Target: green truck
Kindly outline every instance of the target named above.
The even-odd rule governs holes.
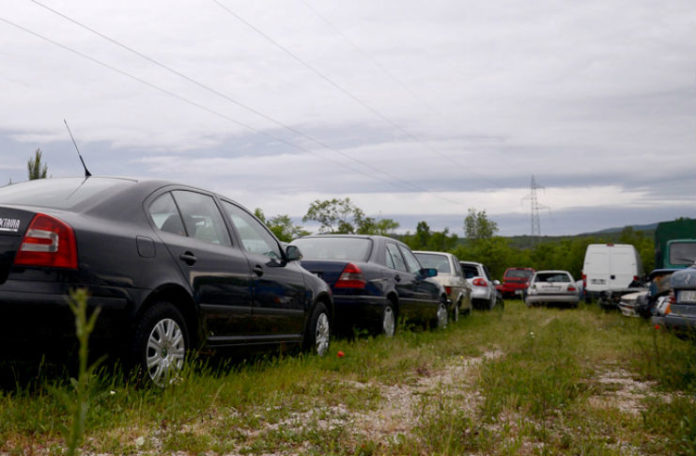
[[[655,269],[682,269],[692,265],[696,260],[696,219],[681,218],[674,221],[659,223],[655,231]]]
[[[671,277],[674,272],[688,267],[696,263],[696,219],[681,218],[674,221],[659,223],[655,231],[655,268],[649,275],[649,291],[647,295],[636,303],[636,313],[647,318],[655,314],[660,314],[662,308],[658,301],[666,299],[671,290]]]

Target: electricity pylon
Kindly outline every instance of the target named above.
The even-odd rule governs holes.
[[[541,209],[547,209],[546,206],[539,204],[537,196],[537,189],[544,189],[544,187],[537,184],[534,174],[531,178],[530,194],[524,197],[523,199],[529,199],[531,208],[531,233],[532,243],[535,244],[541,235],[539,211]]]

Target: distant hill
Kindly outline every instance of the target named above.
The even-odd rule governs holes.
[[[535,243],[556,242],[566,240],[591,237],[597,239],[597,242],[616,242],[619,240],[621,233],[625,228],[629,227],[638,232],[642,232],[644,236],[650,239],[654,238],[654,233],[658,223],[642,225],[632,225],[625,227],[610,228],[594,232],[577,234],[578,235],[542,236]],[[514,236],[506,237],[510,242],[510,246],[518,248],[528,248],[534,244],[533,239],[528,235]]]
[[[577,236],[594,235],[598,235],[614,233],[619,233],[627,227],[616,227],[614,228],[610,228],[599,231],[592,233],[586,233],[580,234]],[[659,223],[651,223],[653,224],[638,225],[634,225],[630,226],[633,230],[638,231],[650,231],[654,232],[658,224]]]

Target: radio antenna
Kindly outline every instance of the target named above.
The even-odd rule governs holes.
[[[92,174],[89,172],[86,166],[82,156],[77,145],[72,133],[68,125],[67,120],[63,119],[65,124],[72,141],[75,147],[85,172],[85,178],[91,177]]]

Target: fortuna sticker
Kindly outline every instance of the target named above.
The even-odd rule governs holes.
[[[18,232],[20,225],[20,220],[18,219],[0,218],[0,232]]]

